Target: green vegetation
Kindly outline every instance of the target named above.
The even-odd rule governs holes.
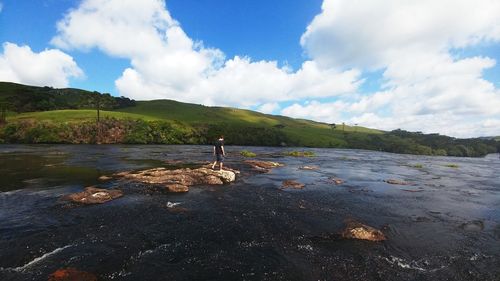
[[[300,157],[314,157],[315,155],[315,153],[311,151],[288,151],[290,152],[286,152],[283,154],[287,156]]]
[[[256,157],[256,154],[252,152],[247,150],[244,150],[239,153],[244,157]]]
[[[413,164],[415,165],[411,165],[409,166],[417,169],[422,169],[425,167],[421,164]]]
[[[269,115],[242,109],[218,107],[211,107],[168,100],[138,101],[75,89],[55,89],[47,87],[34,87],[4,82],[0,82],[0,108],[4,118],[0,118],[0,143],[147,143],[210,144],[220,135],[224,135],[228,145],[353,148],[411,154],[476,157],[500,151],[500,143],[492,138],[459,139],[433,134],[414,133],[401,130],[386,132],[378,130],[342,124],[329,124],[281,116]],[[101,119],[97,121],[97,108]]]
[[[454,169],[459,168],[459,165],[455,164],[454,164],[447,164],[444,166],[451,168],[456,168]]]

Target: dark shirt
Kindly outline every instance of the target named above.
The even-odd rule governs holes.
[[[224,145],[224,141],[223,140],[221,141],[222,140],[217,140],[214,145],[215,147],[215,153],[220,155],[223,154],[222,147]]]

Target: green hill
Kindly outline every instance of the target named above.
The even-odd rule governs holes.
[[[399,130],[388,132],[363,127],[338,124],[334,126],[324,123],[267,114],[242,109],[222,107],[211,107],[168,100],[138,101],[76,89],[55,89],[47,87],[36,87],[4,82],[0,82],[0,104],[3,111],[7,111],[7,118],[0,127],[0,142],[13,143],[145,143],[184,144],[209,144],[220,134],[225,135],[228,144],[245,145],[316,147],[358,148],[401,153],[460,156],[480,156],[498,151],[500,147],[499,143],[492,139],[457,139],[436,134],[427,135]],[[98,105],[100,109],[100,121],[96,122],[96,109]]]

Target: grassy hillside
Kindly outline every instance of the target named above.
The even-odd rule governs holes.
[[[248,145],[357,148],[403,153],[434,155],[467,156],[480,156],[500,150],[500,143],[492,139],[470,139],[462,140],[436,134],[428,135],[397,130],[388,132],[356,126],[337,124],[334,129],[328,124],[307,120],[264,114],[248,110],[223,107],[211,107],[168,100],[140,101],[112,97],[108,94],[102,94],[75,89],[56,89],[45,87],[34,87],[10,83],[0,82],[0,108],[8,111],[6,122],[0,121],[0,142],[13,143],[144,143],[179,144],[209,144],[220,134],[226,135],[227,144]],[[96,123],[96,108],[99,104],[101,121]]]

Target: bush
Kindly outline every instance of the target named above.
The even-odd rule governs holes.
[[[283,154],[287,156],[300,157],[311,157],[315,156],[315,153],[311,151],[288,151],[290,152],[286,152]]]
[[[256,154],[252,152],[247,150],[244,150],[239,153],[244,157],[256,157]]]

